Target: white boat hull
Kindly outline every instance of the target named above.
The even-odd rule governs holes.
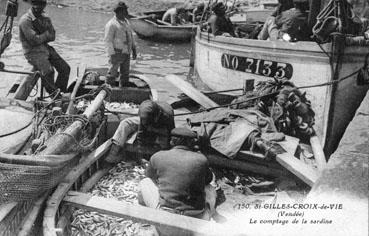
[[[213,90],[222,90],[242,88],[247,80],[253,80],[255,85],[258,81],[264,81],[269,79],[286,77],[297,86],[308,86],[330,82],[333,78],[329,58],[325,52],[330,53],[332,45],[328,44],[319,46],[316,42],[306,42],[290,43],[278,41],[265,41],[225,37],[221,36],[214,37],[208,33],[198,32],[196,37],[195,54],[195,65],[196,71],[202,81]],[[364,96],[369,87],[356,86],[355,75],[338,84],[338,86],[326,86],[304,89],[307,93],[307,98],[312,102],[313,108],[316,113],[316,124],[315,128],[325,147],[326,153],[331,153],[347,125]],[[363,66],[365,55],[369,52],[369,48],[359,47],[346,47],[342,65],[339,68],[339,78],[349,75]]]

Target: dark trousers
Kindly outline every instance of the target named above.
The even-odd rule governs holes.
[[[35,53],[27,54],[26,57],[27,61],[34,67],[33,70],[36,71],[40,71],[44,86],[47,92],[50,94],[58,88],[63,92],[66,92],[69,79],[70,71],[70,67],[66,61],[57,53],[53,47],[49,46],[48,45],[49,53]],[[54,67],[58,74],[56,81],[54,83]]]
[[[118,68],[119,70],[119,74],[120,74],[119,78],[121,84],[125,84],[129,82],[130,59],[130,54],[124,53],[119,53],[118,51],[118,53],[111,55],[109,61],[110,66],[108,72],[107,76],[109,81],[107,82],[109,83],[113,83],[116,77],[117,78],[118,76]]]

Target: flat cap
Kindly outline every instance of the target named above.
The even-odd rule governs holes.
[[[179,127],[180,128],[175,128],[171,130],[171,135],[175,137],[179,137],[192,138],[197,138],[197,134],[191,130],[187,128]]]
[[[128,9],[127,5],[123,2],[118,2],[114,9],[114,13],[115,12],[120,9]]]

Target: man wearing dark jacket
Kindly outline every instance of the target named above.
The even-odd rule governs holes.
[[[129,136],[138,131],[136,140],[138,145],[148,145],[152,146],[158,144],[164,149],[169,147],[169,142],[170,132],[174,127],[174,113],[172,107],[168,104],[164,102],[155,102],[150,100],[146,100],[139,105],[138,117],[127,118],[120,122],[120,123],[112,138],[113,145],[105,161],[107,162],[114,163],[120,161],[120,151],[123,147]]]
[[[295,41],[308,41],[311,34],[311,30],[308,25],[308,16],[306,12],[308,8],[308,0],[293,0],[293,4],[294,8],[289,9],[288,0],[283,4],[288,4],[283,8],[279,10],[288,9],[283,11],[278,15],[269,17],[266,21],[263,28],[259,34],[258,39],[264,40],[268,39],[271,40],[275,40],[284,39],[282,34],[287,34],[290,36],[290,40]],[[279,13],[278,9],[274,14]]]
[[[52,46],[47,44],[55,40],[55,30],[51,22],[50,18],[45,16],[44,12],[47,2],[46,0],[31,0],[32,8],[19,19],[19,35],[25,57],[30,64],[34,67],[34,70],[40,71],[44,84],[45,88],[48,93],[53,93],[58,87],[62,92],[66,92],[70,73],[70,67],[65,61],[55,50]],[[54,81],[54,67],[58,73],[58,74],[55,84]]]
[[[235,37],[234,27],[232,23],[229,18],[225,16],[226,11],[226,7],[222,2],[218,2],[220,3],[216,3],[212,8],[212,12],[213,11],[215,15],[212,15],[209,20],[210,25],[211,29],[211,33],[215,36],[220,35],[227,33],[231,36]]]
[[[141,181],[139,188],[139,203],[148,207],[160,209],[174,213],[209,220],[211,215],[210,209],[214,209],[215,201],[206,203],[206,199],[210,199],[207,195],[212,192],[205,190],[208,184],[212,181],[213,175],[209,168],[209,164],[206,157],[202,154],[193,150],[194,140],[197,136],[194,132],[186,128],[174,128],[171,133],[172,136],[171,141],[172,149],[155,153],[151,158],[146,171],[146,178]],[[215,190],[212,195],[216,196]]]
[[[275,20],[275,23],[280,32],[280,35],[283,35],[285,33],[289,34],[292,40],[297,41],[308,41],[311,34],[311,30],[308,25],[308,15],[306,11],[308,8],[308,0],[294,0],[294,6],[295,7],[281,13],[281,15],[277,16]]]

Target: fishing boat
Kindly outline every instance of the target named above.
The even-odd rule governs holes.
[[[196,31],[197,26],[192,24],[180,25],[173,26],[167,22],[161,21],[163,15],[166,11],[157,11],[153,12],[146,12],[136,15],[132,16],[129,20],[131,26],[133,30],[134,30],[138,37],[145,39],[157,41],[178,42],[189,42]]]
[[[186,235],[190,234],[219,235],[231,235],[231,229],[223,225],[178,215],[162,211],[103,197],[97,193],[93,195],[90,190],[110,171],[101,165],[101,161],[106,156],[112,141],[107,141],[92,152],[86,155],[78,165],[73,168],[50,196],[45,211],[43,219],[43,232],[44,236],[67,235],[72,235],[72,224],[75,220],[76,215],[72,211],[77,208],[95,212],[95,213],[86,213],[91,220],[93,214],[105,214],[130,220],[151,224],[158,227],[161,235]],[[298,162],[301,162],[293,157],[299,141],[289,136],[286,141],[280,143],[290,154],[273,161],[267,161],[261,153],[247,151],[240,151],[236,159],[229,159],[215,152],[204,152],[211,166],[215,168],[226,169],[235,169],[243,172],[260,174],[266,176],[292,178],[289,170],[312,186],[317,177],[317,173],[312,172],[308,174],[301,170],[308,167]],[[199,109],[203,109],[212,103],[217,104],[228,104],[235,97],[224,94],[218,96],[214,93],[202,94],[176,76],[171,75],[166,78],[184,90],[189,97],[184,96],[171,104],[175,111],[176,117],[175,121],[177,127],[185,123],[183,116],[188,112],[192,113]],[[134,145],[135,133],[125,143],[123,156],[149,159],[154,152],[153,148]],[[90,223],[98,223],[99,227],[91,227],[89,234],[102,231],[92,231],[101,226],[103,221],[100,215]],[[285,160],[291,168],[287,170],[281,164]],[[245,195],[241,194],[237,199],[241,202]],[[300,173],[294,172],[292,168],[296,168]],[[109,189],[115,189],[114,186],[109,185]],[[106,228],[103,234],[109,234]],[[81,229],[82,232],[88,229]],[[164,233],[161,229],[165,228]]]
[[[195,69],[200,79],[210,88],[215,91],[242,88],[246,85],[252,86],[260,81],[264,81],[270,78],[280,79],[284,78],[289,80],[299,87],[304,87],[309,99],[314,105],[313,109],[316,113],[316,131],[322,142],[326,155],[329,156],[335,149],[345,129],[368,89],[368,86],[359,86],[356,82],[357,73],[364,65],[366,56],[369,52],[368,46],[340,42],[337,38],[330,42],[321,44],[310,41],[289,42],[281,41],[267,41],[219,36],[214,36],[198,29],[195,42]],[[310,19],[315,19],[317,14],[316,10],[311,12]],[[321,6],[317,2],[316,4],[311,6]]]
[[[8,98],[1,98],[1,104],[2,124],[6,125],[3,130],[6,134],[2,134],[1,141],[0,163],[2,170],[2,178],[8,178],[1,185],[2,192],[0,210],[0,235],[29,235],[32,231],[38,235],[35,222],[42,212],[49,190],[59,182],[62,177],[69,173],[71,168],[76,165],[81,157],[81,153],[99,145],[112,136],[120,120],[137,114],[138,104],[145,100],[155,98],[157,92],[150,89],[147,83],[147,78],[142,75],[130,75],[131,87],[104,89],[99,88],[103,81],[106,68],[87,68],[81,65],[76,73],[77,79],[70,85],[72,100],[63,105],[52,100],[33,100],[28,96],[32,90],[30,86],[36,84],[33,72],[25,76],[20,76],[8,93]],[[89,135],[92,142],[80,144]],[[87,148],[73,149],[77,146]],[[121,114],[116,114],[117,110]]]

